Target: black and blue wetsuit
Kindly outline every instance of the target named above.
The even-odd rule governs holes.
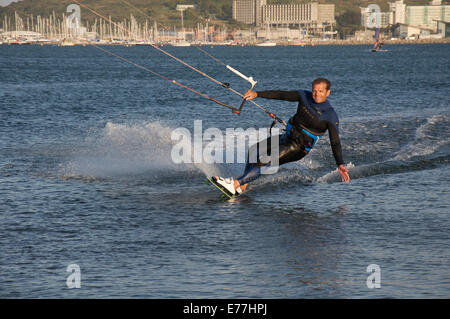
[[[321,136],[328,130],[332,151],[337,165],[344,164],[339,134],[339,120],[336,113],[328,101],[321,103],[316,103],[312,96],[312,92],[303,90],[297,91],[265,91],[257,92],[257,97],[298,102],[297,112],[288,122],[285,134],[270,137],[250,148],[244,173],[242,176],[237,179],[241,185],[251,182],[261,175],[261,167],[271,164],[262,164],[259,159],[260,147],[261,143],[267,146],[267,154],[270,155],[271,138],[279,138],[279,165],[299,160],[306,156]],[[249,163],[250,152],[257,152],[255,157],[250,157],[258,159],[258,163]]]

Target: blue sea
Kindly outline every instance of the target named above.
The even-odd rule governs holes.
[[[327,134],[303,160],[281,166],[276,174],[265,175],[250,185],[246,194],[226,202],[218,190],[204,182],[207,175],[239,176],[245,167],[243,162],[221,163],[174,163],[174,130],[181,129],[194,135],[195,123],[202,124],[202,132],[212,129],[225,134],[228,129],[268,129],[272,120],[253,103],[246,103],[240,116],[201,96],[91,46],[0,46],[0,298],[387,298],[450,298],[450,44],[426,45],[385,45],[379,53],[370,52],[372,46],[256,47],[201,47],[212,55],[258,82],[254,90],[287,90],[310,89],[313,78],[326,76],[332,83],[329,100],[339,115],[343,154],[352,181],[348,184],[340,182]],[[242,98],[149,46],[109,46],[103,48],[209,96],[238,107]],[[242,93],[249,89],[249,84],[194,47],[163,47],[161,48]],[[287,121],[296,111],[297,103],[256,98],[255,102]],[[70,285],[72,279],[80,284],[78,289]]]

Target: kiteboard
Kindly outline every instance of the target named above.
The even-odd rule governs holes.
[[[229,192],[222,186],[216,183],[214,179],[211,177],[207,177],[207,181],[213,185],[223,193],[222,197],[225,198],[232,199],[236,197],[236,195],[233,195]]]

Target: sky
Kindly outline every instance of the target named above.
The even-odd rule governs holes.
[[[0,6],[4,6],[8,5],[12,2],[22,1],[20,0],[0,0]]]

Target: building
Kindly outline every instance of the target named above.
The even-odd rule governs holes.
[[[413,34],[421,34],[438,33],[442,28],[438,30],[438,21],[441,21],[441,23],[450,22],[450,5],[442,5],[441,0],[432,0],[429,5],[421,6],[407,6],[402,0],[389,3],[389,12],[380,12],[381,28],[393,25],[401,26],[400,28],[396,33],[401,35],[401,37],[410,36]],[[361,8],[361,19],[362,25],[367,25],[366,22],[370,14],[369,8]],[[441,32],[441,34],[445,34],[445,32]]]
[[[4,32],[0,35],[6,39],[20,39],[26,41],[32,42],[40,40],[43,36],[39,33],[31,31],[7,31],[9,32]]]
[[[259,25],[263,24],[262,15],[262,7],[267,5],[267,0],[234,0],[232,7],[232,16],[236,21],[252,25]]]
[[[389,6],[390,19],[389,23],[392,24],[405,23],[406,17],[406,4],[403,3],[403,0],[402,0],[397,1],[392,3],[388,2]]]
[[[261,26],[259,25],[264,25],[265,23],[263,16],[263,7],[267,7],[267,1],[265,0],[252,0],[253,3],[254,1],[255,11],[255,21],[256,25]]]
[[[437,32],[437,20],[450,22],[450,5],[441,5],[439,1],[439,5],[417,6],[406,6],[406,16],[405,23],[409,25],[417,26],[419,27],[430,28]]]
[[[396,28],[394,29],[393,36],[398,37],[404,39],[437,39],[445,37],[445,34],[436,33],[434,29],[423,27],[414,26],[406,24],[401,24],[401,23],[396,25]]]
[[[356,41],[371,41],[373,40],[375,35],[375,31],[371,30],[366,30],[364,31],[356,31],[354,35],[355,36],[353,36],[349,38],[348,39]]]
[[[322,23],[334,23],[335,25],[335,5],[333,4],[318,4],[318,21]]]
[[[316,2],[312,2],[307,4],[283,4],[267,5],[262,7],[262,23],[272,25],[299,25],[307,23],[315,23],[319,24],[328,23],[335,23],[335,14],[334,10],[335,8],[334,4],[320,4]]]
[[[299,41],[304,40],[305,34],[301,30],[297,29],[292,29],[284,27],[273,29],[261,29],[257,30],[256,35],[257,40],[271,41],[275,41],[279,40],[284,41]]]
[[[279,4],[267,5],[267,0],[233,0],[233,19],[240,22],[261,27],[272,27],[285,26],[283,27],[295,26],[315,32],[322,30],[326,27],[335,25],[335,4],[320,4],[317,2],[312,2],[304,4]]]
[[[438,27],[437,33],[441,35],[442,38],[450,37],[450,22],[442,21],[437,21],[437,29]]]
[[[251,24],[251,25],[255,24],[254,2],[255,1],[243,0],[235,0],[233,1],[232,10],[232,17],[237,21],[247,24]]]
[[[314,21],[318,21],[318,16],[317,3],[314,3],[314,8],[312,4],[279,4],[264,6],[262,9],[262,23],[269,25],[292,25],[308,23]]]

